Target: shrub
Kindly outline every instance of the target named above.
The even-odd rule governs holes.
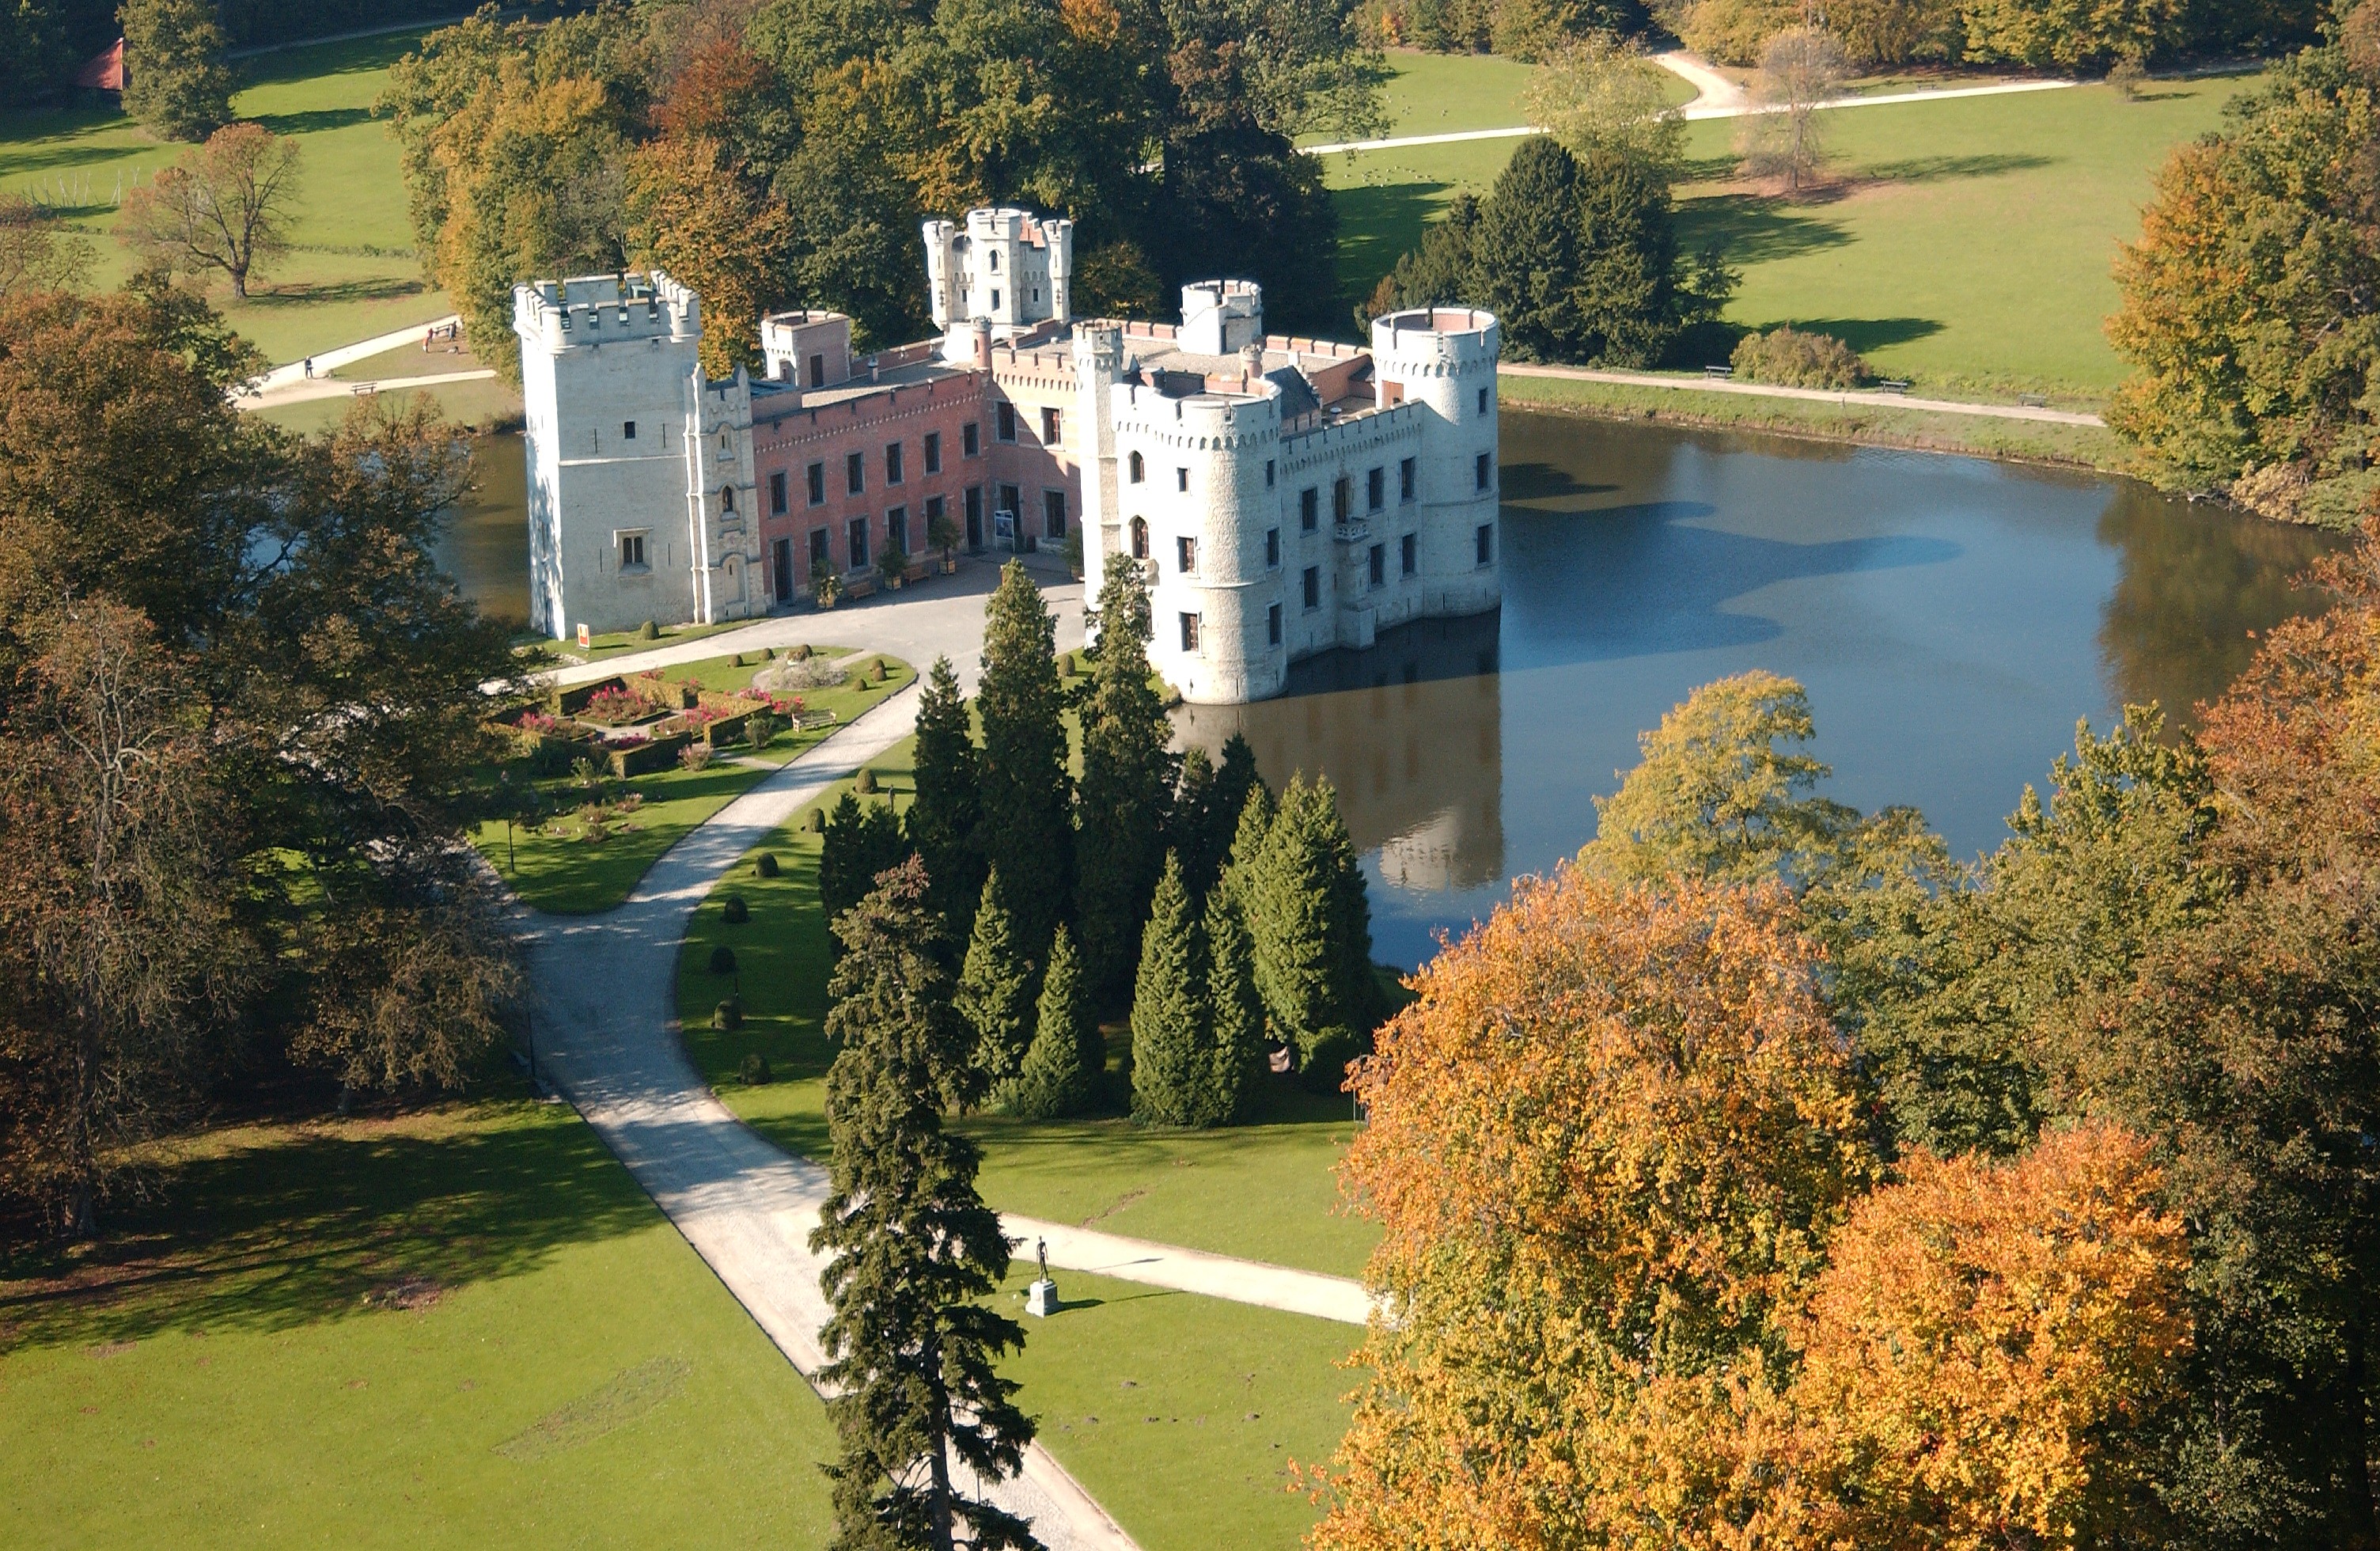
[[[722,944],[714,947],[709,958],[709,970],[712,975],[726,975],[735,974],[737,967],[735,956],[731,947]]]
[[[1314,1045],[1299,1077],[1310,1092],[1328,1095],[1342,1091],[1350,1064],[1366,1053],[1365,1043],[1344,1026],[1325,1029]]]
[[[813,833],[823,833],[826,826],[826,817],[824,809],[820,807],[813,807],[810,811],[808,825],[809,831]]]
[[[679,761],[682,767],[690,771],[699,771],[708,768],[712,761],[713,752],[709,744],[690,743],[679,751]]]
[[[765,749],[781,729],[778,720],[768,709],[750,712],[744,721],[744,736],[748,746],[757,753]]]
[[[870,768],[863,768],[857,774],[855,784],[855,790],[861,795],[872,795],[878,793],[879,785],[874,769]]]
[[[656,622],[650,619],[638,625],[635,637],[639,641],[652,641],[658,639],[660,633]]]
[[[1782,326],[1766,334],[1750,333],[1736,346],[1731,362],[1737,375],[1750,381],[1806,388],[1855,389],[1870,374],[1865,361],[1841,341],[1832,336]]]
[[[732,997],[716,1002],[711,1020],[711,1027],[716,1031],[732,1032],[740,1029],[744,1022],[744,1010],[739,998]]]
[[[780,876],[781,866],[774,854],[763,852],[759,854],[755,863],[755,871],[758,876],[766,878],[772,878]]]
[[[722,919],[728,925],[741,925],[747,923],[749,918],[748,903],[741,894],[730,892],[722,903]]]
[[[577,712],[583,720],[605,726],[619,725],[638,721],[650,714],[652,708],[646,698],[624,687],[607,687],[598,691]]]
[[[779,654],[773,647],[764,647],[759,654],[760,660],[764,661],[771,661],[775,660]]]
[[[833,660],[821,657],[795,657],[758,671],[752,681],[753,688],[758,694],[770,695],[831,686],[843,684],[849,675],[849,671]]]
[[[738,1069],[739,1081],[746,1086],[766,1085],[773,1080],[773,1074],[766,1057],[757,1051],[747,1053]]]
[[[2127,101],[2136,101],[2147,79],[2147,73],[2138,58],[2128,55],[2117,63],[2107,75],[2107,83]]]
[[[808,661],[814,655],[814,648],[807,643],[794,645],[786,655],[794,661]]]

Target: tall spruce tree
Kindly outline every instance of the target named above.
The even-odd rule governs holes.
[[[1348,1060],[1371,1026],[1376,999],[1371,981],[1367,898],[1359,861],[1327,779],[1308,784],[1300,774],[1292,780],[1255,860],[1241,901],[1255,944],[1257,981],[1273,1033],[1293,1046],[1302,1072]]]
[[[1238,809],[1220,887],[1233,897],[1254,931],[1255,891],[1270,830],[1278,813],[1278,803],[1269,788],[1259,782],[1253,785]]]
[[[1265,1061],[1265,1019],[1262,1000],[1256,985],[1253,940],[1238,906],[1227,891],[1217,888],[1208,897],[1203,921],[1210,964],[1208,989],[1213,1050],[1213,1107],[1220,1121],[1244,1115]]]
[[[986,1085],[995,1086],[1015,1077],[1034,1033],[1034,964],[1023,950],[1004,902],[996,868],[987,878],[977,908],[958,984],[956,1004],[975,1036],[973,1064]]]
[[[1087,976],[1098,1005],[1114,1006],[1130,986],[1140,932],[1162,863],[1175,763],[1168,749],[1172,730],[1149,667],[1150,613],[1147,588],[1136,566],[1111,567],[1099,594],[1099,651],[1082,712],[1083,751],[1078,811],[1076,903]]]
[[[1481,211],[1473,236],[1473,268],[1480,301],[1498,314],[1508,348],[1527,360],[1567,357],[1578,332],[1572,293],[1580,272],[1579,167],[1571,153],[1549,137],[1535,136],[1521,141]]]
[[[1011,561],[988,605],[978,708],[984,735],[980,758],[981,849],[1001,881],[1002,898],[1018,942],[1046,944],[1056,923],[1067,917],[1072,868],[1072,829],[1067,736],[1061,718],[1062,697],[1056,664],[1054,620],[1022,563]]]
[[[946,924],[945,939],[956,943],[967,939],[987,869],[976,843],[981,810],[979,790],[981,769],[967,709],[948,657],[937,657],[919,697],[914,762],[915,799],[906,816],[907,835],[928,869],[930,904]]]
[[[123,95],[123,108],[160,138],[198,142],[232,120],[231,77],[220,60],[226,42],[212,0],[127,0],[119,15],[124,31],[127,79]]]
[[[1169,815],[1167,843],[1182,859],[1187,886],[1194,898],[1203,897],[1220,875],[1221,856],[1211,844],[1217,769],[1205,749],[1193,745],[1182,754]]]
[[[1087,1113],[1097,1102],[1104,1064],[1101,1042],[1078,955],[1062,923],[1054,937],[1038,1007],[1035,1034],[1017,1075],[997,1097],[1004,1109],[1026,1120],[1044,1120]]]
[[[908,853],[901,820],[888,802],[862,801],[847,789],[829,814],[822,837],[819,878],[820,903],[831,923],[873,891],[878,874],[899,864]]]
[[[977,1194],[978,1149],[942,1128],[943,1094],[964,1080],[969,1040],[937,951],[923,863],[911,857],[834,926],[844,951],[832,982],[828,1030],[842,1048],[828,1075],[826,1110],[832,1147],[830,1194],[809,1244],[832,1257],[820,1280],[833,1312],[821,1332],[829,1409],[842,1445],[832,1478],[837,1551],[953,1551],[959,1545],[1039,1550],[1026,1522],[986,1500],[959,1472],[987,1482],[1014,1477],[1034,1430],[995,1363],[1023,1345],[1023,1330],[985,1303],[1005,1277],[1011,1257],[1000,1220]]]
[[[1214,1125],[1226,1116],[1217,1114],[1212,1014],[1208,998],[1209,963],[1202,920],[1187,891],[1178,857],[1170,853],[1153,898],[1145,933],[1131,1018],[1133,1061],[1133,1115],[1144,1123],[1191,1127]]]

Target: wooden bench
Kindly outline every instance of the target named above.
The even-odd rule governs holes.
[[[877,577],[871,573],[854,573],[843,578],[843,597],[847,600],[857,600],[871,597],[878,588]]]
[[[1886,379],[1879,383],[1879,388],[1884,392],[1900,394],[1906,394],[1912,385],[1910,380]]]
[[[2019,404],[2022,406],[2039,408],[2046,407],[2047,403],[2046,395],[2035,394],[2019,394]]]
[[[808,732],[834,725],[838,720],[838,712],[830,709],[806,709],[793,713],[791,720],[793,731]]]
[[[1734,370],[1731,365],[1706,365],[1702,370],[1707,379],[1728,379],[1732,377]]]

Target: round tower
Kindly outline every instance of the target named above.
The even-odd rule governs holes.
[[[1441,307],[1387,314],[1372,323],[1372,351],[1381,403],[1418,404],[1423,409],[1418,479],[1423,513],[1418,530],[1418,573],[1425,590],[1437,596],[1427,612],[1452,616],[1485,612],[1500,603],[1500,468],[1498,454],[1497,364],[1500,346],[1500,327],[1492,313],[1474,309]]]
[[[1115,448],[1118,469],[1128,470],[1137,454],[1142,478],[1119,479],[1120,547],[1128,554],[1144,524],[1151,585],[1152,664],[1191,703],[1232,703],[1276,696],[1286,682],[1287,647],[1272,638],[1273,610],[1282,602],[1281,568],[1267,565],[1266,533],[1280,525],[1278,491],[1266,488],[1266,465],[1279,455],[1280,417],[1272,396],[1208,394],[1171,399],[1147,387],[1124,384],[1114,389],[1118,412]]]

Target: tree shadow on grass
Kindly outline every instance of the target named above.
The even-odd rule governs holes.
[[[255,120],[272,133],[284,136],[325,132],[371,121],[373,115],[367,107],[344,107],[261,115]]]
[[[462,1285],[533,1272],[565,1246],[634,1233],[658,1221],[651,1204],[570,1111],[516,1102],[485,1105],[382,1122],[365,1121],[281,1128],[166,1168],[161,1202],[121,1211],[105,1238],[78,1259],[49,1253],[19,1256],[0,1286],[0,1349],[132,1342],[172,1329],[267,1332],[420,1306]]]
[[[1706,196],[1682,204],[1677,214],[1682,249],[1693,251],[1716,244],[1731,265],[1758,264],[1848,245],[1852,238],[1840,224],[1783,200],[1745,193]]]
[[[1864,353],[1930,337],[1942,332],[1944,325],[1939,320],[1910,317],[1862,319],[1823,318],[1789,320],[1799,332],[1827,334],[1840,340],[1854,350]]]
[[[1962,155],[1937,155],[1872,164],[1860,170],[1862,184],[1886,182],[1922,183],[1958,178],[1987,176],[2020,171],[2035,170],[2055,164],[2051,157],[2023,153],[1982,153]]]
[[[242,305],[258,309],[275,309],[336,303],[390,300],[426,294],[430,285],[419,277],[379,276],[326,283],[290,282],[253,291]]]
[[[1418,247],[1426,229],[1438,213],[1449,185],[1439,182],[1415,182],[1399,184],[1346,188],[1331,191],[1339,216],[1337,271],[1342,302],[1351,307],[1365,300],[1400,257]]]

